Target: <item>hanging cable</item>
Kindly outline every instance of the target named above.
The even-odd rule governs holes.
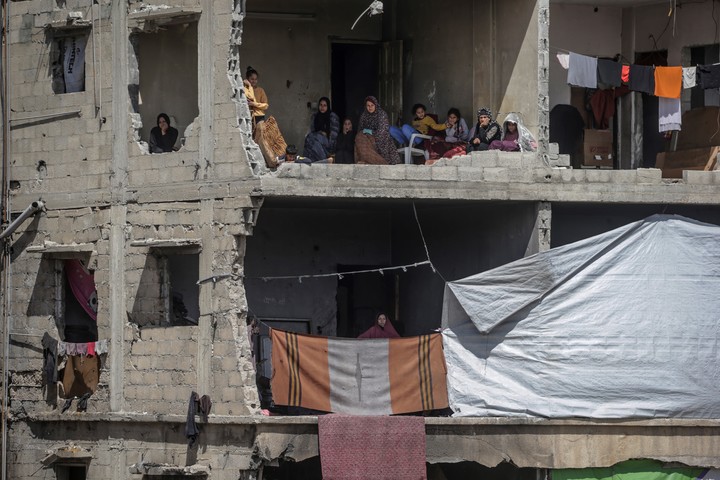
[[[432,263],[430,258],[429,251],[420,222],[418,216],[416,207],[414,201],[412,204],[415,218],[418,229],[422,240],[426,255],[427,261],[430,265],[434,273],[438,274],[443,281],[443,282],[447,283],[447,281],[443,275],[439,271]]]
[[[365,13],[369,12],[369,16],[371,16],[383,13],[383,5],[382,1],[375,0],[360,14],[353,24],[350,30],[353,30],[359,21]]]

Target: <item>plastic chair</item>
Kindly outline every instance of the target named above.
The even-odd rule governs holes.
[[[413,147],[416,139],[425,139],[430,140],[434,137],[420,133],[416,133],[411,136],[408,146],[399,148],[396,150],[404,156],[404,164],[413,164],[413,155],[423,155],[426,161],[429,159],[429,151],[421,147],[423,146],[424,142],[420,142],[417,147]]]

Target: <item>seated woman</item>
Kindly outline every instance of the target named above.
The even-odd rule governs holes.
[[[433,139],[428,148],[430,152],[430,159],[436,159],[442,157],[450,158],[453,156],[464,153],[469,134],[468,127],[457,108],[451,108],[448,112],[447,120],[445,124],[445,141]]]
[[[354,163],[355,132],[353,130],[352,122],[350,118],[345,118],[343,122],[342,130],[338,136],[336,144],[336,150],[335,163],[342,164],[350,164]]]
[[[528,129],[522,125],[517,114],[509,113],[503,123],[503,131],[501,140],[495,140],[490,143],[489,149],[494,150],[498,150],[510,152],[515,151],[536,151],[536,141]]]
[[[400,336],[395,329],[385,313],[379,313],[376,318],[375,324],[367,330],[357,337],[359,338],[400,338]]]
[[[408,145],[413,134],[420,133],[424,135],[428,135],[431,129],[435,131],[444,131],[447,125],[437,123],[430,117],[426,115],[426,107],[420,103],[414,105],[412,110],[415,116],[412,125],[404,124],[402,128],[395,126],[390,126],[390,133],[395,140],[401,144]],[[416,137],[415,144],[418,144],[423,140]]]
[[[365,109],[360,117],[358,131],[355,140],[355,161],[359,164],[377,164],[381,165],[396,164],[400,161],[399,155],[390,135],[388,115],[380,106],[378,100],[371,95],[365,98]]]
[[[500,140],[502,134],[500,126],[492,118],[492,113],[488,108],[482,107],[477,112],[478,121],[471,131],[469,144],[467,148],[467,152],[478,151],[484,151],[489,149],[491,143],[496,140]]]
[[[304,152],[305,156],[315,161],[325,160],[335,153],[337,137],[339,132],[339,119],[337,115],[331,111],[330,104],[330,100],[326,97],[321,97],[318,103],[318,111],[312,115],[310,125],[310,132],[305,136]]]
[[[178,136],[178,130],[170,125],[170,119],[168,115],[164,113],[160,113],[157,117],[157,126],[152,128],[150,133],[149,146],[150,153],[164,153],[176,150],[175,146]]]

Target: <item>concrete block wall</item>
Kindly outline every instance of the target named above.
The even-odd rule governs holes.
[[[214,403],[214,414],[243,415],[257,413],[259,409],[252,356],[245,323],[247,308],[242,278],[245,242],[239,233],[248,228],[243,210],[253,206],[249,198],[232,198],[226,201],[174,202],[128,206],[124,246],[118,250],[110,250],[108,209],[51,210],[38,216],[15,234],[13,245],[18,255],[13,261],[11,298],[12,331],[39,336],[21,337],[11,346],[10,355],[13,372],[12,408],[14,413],[37,413],[55,411],[58,406],[42,388],[42,356],[39,337],[45,330],[56,338],[60,337],[54,318],[56,305],[55,256],[27,251],[27,247],[45,245],[48,241],[62,244],[91,243],[95,253],[81,255],[94,270],[99,304],[98,319],[99,339],[110,339],[112,302],[110,268],[112,251],[119,253],[125,273],[125,306],[127,317],[124,329],[122,365],[112,365],[112,355],[105,356],[99,391],[90,399],[89,412],[110,412],[108,384],[112,375],[122,376],[122,411],[185,415],[191,390],[210,395]],[[200,286],[201,321],[199,326],[167,326],[161,293],[158,255],[152,248],[130,246],[132,240],[171,239],[201,239],[200,265],[207,265],[205,276],[233,272],[239,276]],[[202,349],[199,340],[208,346]]]
[[[133,412],[164,413],[182,415],[187,412],[189,396],[192,391],[197,389],[197,342],[198,326],[168,326],[166,327],[150,327],[137,330],[126,349],[127,354],[125,366],[124,383],[125,410]]]
[[[10,178],[20,183],[17,193],[72,192],[81,189],[106,189],[109,183],[111,148],[113,135],[110,116],[111,98],[108,89],[112,81],[111,70],[106,64],[100,77],[100,61],[110,57],[109,6],[95,7],[96,23],[96,30],[81,30],[89,35],[86,51],[85,72],[85,91],[76,93],[54,94],[52,88],[50,57],[50,45],[55,37],[53,30],[44,28],[48,23],[65,21],[70,12],[81,11],[85,20],[90,21],[89,3],[81,0],[71,0],[66,2],[16,2],[9,6],[12,29],[9,48],[10,100],[11,113]],[[93,41],[97,57],[93,59]],[[102,124],[103,115],[108,121]]]
[[[211,466],[211,480],[232,480],[258,478],[242,474],[258,469],[252,458],[254,437],[252,429],[245,426],[233,429],[225,425],[204,425],[198,420],[201,433],[194,447],[189,449],[184,433],[184,420],[160,423],[115,422],[103,417],[99,422],[75,421],[72,425],[59,422],[35,422],[14,424],[15,435],[10,438],[8,461],[10,469],[8,478],[19,480],[42,478],[55,478],[52,468],[42,468],[41,460],[52,450],[72,446],[80,447],[92,455],[87,472],[87,479],[125,480],[143,480],[144,476],[130,473],[129,467],[140,462],[153,463],[164,463],[181,466],[196,464]],[[21,443],[16,439],[36,437],[33,442]]]
[[[231,36],[232,8],[212,2],[173,1],[171,7],[204,9],[208,19],[199,21],[199,63],[201,113],[191,126],[185,145],[180,152],[155,156],[144,154],[135,139],[135,129],[130,121],[127,133],[129,157],[118,166],[112,166],[113,138],[122,134],[113,118],[113,85],[127,91],[113,76],[111,5],[94,6],[95,27],[81,30],[89,35],[85,60],[85,92],[55,94],[52,89],[49,42],[53,37],[53,30],[44,28],[47,23],[65,21],[70,12],[81,11],[88,22],[91,18],[90,3],[82,0],[64,2],[15,2],[10,7],[12,31],[10,48],[11,96],[11,179],[20,183],[15,193],[34,195],[64,192],[70,193],[89,190],[107,190],[114,176],[122,179],[123,183],[137,186],[189,182],[205,179],[249,178],[253,175],[247,162],[243,140],[242,118],[250,116],[247,108],[238,109],[232,85],[228,78],[228,46]],[[130,6],[129,11],[139,11],[152,4],[138,3]],[[128,31],[128,52],[132,56]]]
[[[10,399],[12,413],[23,415],[29,412],[40,412],[55,411],[58,406],[56,389],[43,387],[42,372],[43,361],[41,339],[43,333],[47,332],[56,339],[62,339],[56,319],[56,255],[27,252],[28,246],[44,246],[46,242],[63,244],[90,243],[95,245],[95,254],[77,254],[77,258],[82,258],[95,273],[94,277],[98,295],[98,339],[109,339],[108,264],[107,233],[109,219],[106,210],[83,208],[61,211],[55,210],[39,213],[20,230],[13,235],[12,244],[15,253],[11,267],[10,324],[12,342],[9,351],[9,359],[12,366]],[[109,365],[107,356],[103,355],[99,386],[88,405],[88,412],[103,412],[109,410],[108,395]]]

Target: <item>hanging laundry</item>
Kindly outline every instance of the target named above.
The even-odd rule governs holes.
[[[696,86],[696,67],[683,67],[683,88],[692,88]]]
[[[87,355],[87,343],[79,343],[65,342],[65,351],[66,355],[71,356]]]
[[[615,100],[620,97],[625,95],[630,92],[627,86],[624,86],[610,90],[597,90],[590,99],[590,105],[593,113],[594,125],[595,129],[608,129],[610,124],[610,120],[615,114]]]
[[[658,66],[655,69],[654,75],[655,79],[655,96],[669,98],[680,98],[682,90],[683,76],[682,67],[677,66],[667,67]]]
[[[658,100],[659,126],[659,132],[676,131],[681,130],[682,121],[681,106],[681,102],[679,98],[670,98],[660,97]]]
[[[696,71],[697,83],[702,89],[719,88],[720,86],[720,64],[716,65],[698,65]]]
[[[69,356],[63,373],[62,384],[64,393],[63,398],[80,397],[87,393],[94,393],[99,382],[100,368],[100,360],[98,356],[93,357]]]
[[[578,54],[571,52],[569,55],[569,66],[567,82],[568,84],[580,87],[593,88],[597,88],[597,58]]]
[[[85,90],[85,53],[88,37],[84,35],[66,38],[62,45],[63,51],[63,73],[66,93],[79,92]]]
[[[45,332],[42,338],[43,354],[43,369],[45,376],[45,385],[50,386],[54,385],[57,381],[57,363],[58,341],[53,338],[46,332]]]
[[[94,273],[90,272],[80,260],[75,259],[65,260],[65,269],[67,278],[74,296],[92,320],[97,321],[97,294],[94,279]]]
[[[629,83],[630,73],[630,65],[623,65],[621,71],[621,78],[622,82],[627,83]]]
[[[103,339],[96,342],[95,343],[95,352],[97,355],[104,354],[108,352],[108,341],[107,339]]]
[[[653,96],[655,92],[655,86],[654,67],[650,66],[630,65],[629,78],[629,86],[630,90],[645,93]]]
[[[104,339],[96,342],[77,343],[71,342],[64,342],[62,341],[58,342],[58,346],[57,351],[59,356],[72,355],[100,355],[108,352],[108,339]]]
[[[560,64],[565,70],[569,70],[569,54],[565,53],[558,53],[556,56]]]
[[[603,84],[609,87],[619,87],[622,82],[621,75],[622,77],[622,65],[621,63],[605,59],[597,59],[597,84]]]

